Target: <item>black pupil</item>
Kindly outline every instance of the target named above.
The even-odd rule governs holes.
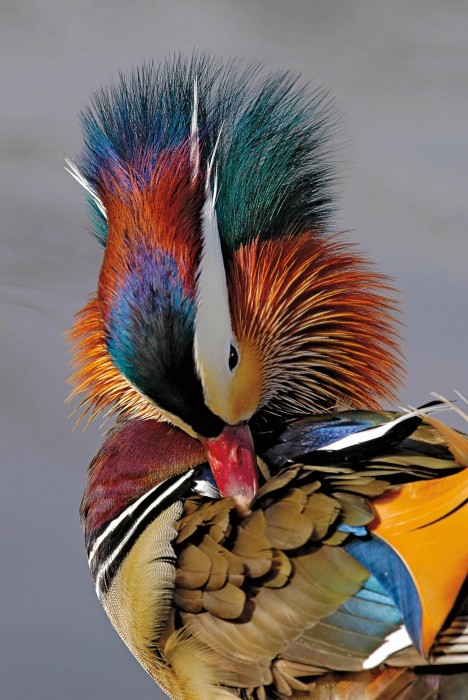
[[[236,349],[233,345],[230,345],[229,365],[229,369],[232,371],[236,366],[238,363],[238,353]]]

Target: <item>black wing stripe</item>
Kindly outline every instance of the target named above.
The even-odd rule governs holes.
[[[90,547],[89,564],[98,595],[108,589],[117,570],[135,542],[148,525],[165,510],[182,497],[192,488],[193,484],[192,478],[195,470],[191,469],[188,473],[169,478],[155,487],[122,512],[119,516],[109,523],[101,534],[95,539]]]

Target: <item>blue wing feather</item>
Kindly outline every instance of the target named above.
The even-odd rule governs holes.
[[[382,540],[374,535],[364,539],[356,538],[344,545],[345,550],[368,569],[388,597],[395,605],[399,611],[410,636],[416,647],[421,649],[421,636],[422,610],[418,594],[414,583],[404,564],[395,552]]]

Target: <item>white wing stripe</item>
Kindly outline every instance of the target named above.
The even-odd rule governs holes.
[[[316,451],[336,451],[374,440],[383,436],[394,427],[410,418],[419,416],[424,417],[424,415],[434,412],[442,408],[435,405],[420,409],[416,409],[401,416],[394,420],[382,424],[374,428],[366,429],[354,433],[323,447]]]

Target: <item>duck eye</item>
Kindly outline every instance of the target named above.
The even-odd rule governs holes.
[[[239,360],[239,356],[237,351],[235,347],[231,344],[230,347],[230,351],[228,365],[229,363],[229,368],[232,372],[237,365]]]

